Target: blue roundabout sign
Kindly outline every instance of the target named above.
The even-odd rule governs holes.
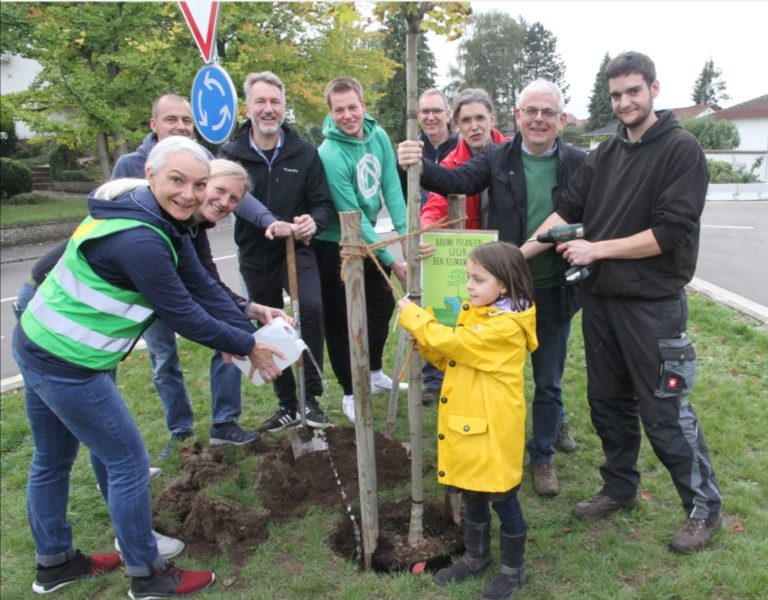
[[[213,144],[220,144],[226,141],[237,123],[237,94],[233,82],[224,69],[215,64],[210,64],[201,68],[195,77],[192,88],[191,99],[193,114],[197,128],[204,139]]]

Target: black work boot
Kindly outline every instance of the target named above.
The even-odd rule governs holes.
[[[465,519],[464,526],[464,535],[465,553],[459,561],[448,567],[439,570],[434,577],[435,582],[440,585],[445,585],[451,582],[458,583],[473,575],[483,572],[489,565],[491,561],[490,544],[490,522],[475,523]]]
[[[481,600],[505,600],[512,597],[525,582],[524,555],[525,550],[526,534],[509,536],[500,531],[500,567],[499,572],[496,576],[484,589],[481,596]]]

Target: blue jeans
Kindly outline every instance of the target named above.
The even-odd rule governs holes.
[[[139,431],[115,384],[113,372],[98,372],[86,379],[51,375],[30,367],[17,351],[14,343],[13,354],[25,382],[25,403],[34,443],[34,452],[27,485],[28,520],[36,546],[36,561],[43,566],[55,566],[73,557],[72,531],[67,519],[70,474],[81,442],[89,448],[97,478],[108,487],[109,493],[104,492],[115,531],[123,553],[127,573],[132,576],[148,576],[163,565],[152,530],[152,511],[148,483],[149,456]]]
[[[36,292],[36,287],[33,287],[29,282],[25,281],[20,288],[17,294],[17,298],[13,306],[14,315],[18,321],[21,317],[21,315]]]
[[[536,330],[539,343],[538,349],[531,354],[532,366],[535,387],[532,409],[533,434],[526,446],[531,464],[541,464],[553,462],[554,446],[561,422],[565,420],[561,383],[567,352],[567,348],[570,331],[570,318],[563,314],[561,305],[559,288],[535,288],[536,318]]]
[[[489,501],[499,518],[501,531],[510,536],[522,535],[528,530],[523,517],[522,510],[516,490],[507,494],[501,499],[492,502],[492,498],[501,496],[497,494],[492,494],[481,492],[462,490],[462,495],[465,507],[465,518],[470,521],[476,523],[490,522]]]
[[[152,365],[153,381],[162,402],[168,429],[173,433],[192,432],[194,419],[191,403],[184,384],[183,374],[180,367],[175,332],[161,320],[157,319],[143,332]],[[241,409],[240,370],[232,364],[225,364],[220,353],[216,352],[213,356],[211,362],[212,423],[221,423],[238,419]]]
[[[444,373],[428,361],[425,361],[422,369],[423,381],[423,385],[424,389],[435,389],[439,391],[441,389],[444,377]]]
[[[238,420],[241,413],[241,371],[232,363],[225,363],[221,352],[215,351],[211,359],[210,372],[212,424],[219,424]]]

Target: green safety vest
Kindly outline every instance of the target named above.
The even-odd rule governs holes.
[[[158,233],[168,244],[171,249],[174,265],[178,265],[178,257],[168,235],[157,227],[142,221],[127,218],[99,219],[87,217],[73,233],[62,257],[39,288],[22,315],[21,322],[24,331],[30,340],[53,355],[72,363],[94,370],[111,370],[125,357],[154,316],[154,311],[139,292],[120,288],[106,281],[94,272],[82,253],[81,246],[85,242],[137,227],[147,227]]]

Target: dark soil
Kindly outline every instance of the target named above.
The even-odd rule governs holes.
[[[379,538],[377,547],[371,559],[373,571],[387,573],[407,570],[416,573],[427,571],[435,571],[452,563],[452,555],[463,553],[464,548],[462,528],[454,524],[451,518],[445,513],[444,506],[429,502],[425,502],[423,516],[423,543],[414,548],[408,544],[411,504],[409,497],[390,503],[379,505]],[[330,537],[331,546],[336,553],[362,567],[362,548],[358,546],[355,525],[360,523],[360,512],[355,512],[355,524],[345,511],[340,519],[337,527]]]
[[[339,508],[342,516],[331,540],[334,549],[345,558],[356,561],[355,532],[347,512],[347,502],[356,503],[359,491],[358,486],[355,430],[350,427],[332,427],[325,431],[329,451],[307,453],[294,460],[288,431],[275,436],[267,434],[258,444],[242,449],[204,447],[197,444],[186,454],[178,475],[163,490],[154,504],[156,530],[185,540],[190,556],[226,554],[234,564],[241,565],[268,536],[267,525],[270,519],[280,523],[301,518],[313,507]],[[461,551],[461,530],[443,517],[443,507],[427,505],[424,512],[424,532],[427,545],[413,550],[407,546],[410,498],[392,504],[379,506],[380,539],[374,558],[374,567],[380,571],[430,568],[447,562],[448,555]],[[410,462],[406,448],[375,433],[378,490],[394,488],[410,482]],[[257,497],[260,508],[249,507],[213,492],[207,493],[206,488],[224,480],[231,481],[239,488],[246,484]],[[238,460],[244,453],[258,455],[260,462],[258,482],[239,481]],[[343,500],[342,487],[347,500]]]
[[[338,474],[338,484],[328,455],[324,452],[314,452],[305,454],[294,460],[291,446],[286,435],[281,439],[283,451],[267,457],[262,466],[258,494],[263,504],[270,510],[273,519],[279,522],[304,516],[312,506],[337,507],[344,505],[341,492],[342,487],[349,502],[354,502],[359,496],[355,431],[352,427],[333,427],[325,431],[331,458]],[[382,435],[374,433],[374,444],[376,453],[377,481],[379,489],[395,488],[410,481],[410,461],[405,448],[400,443],[388,440]]]

